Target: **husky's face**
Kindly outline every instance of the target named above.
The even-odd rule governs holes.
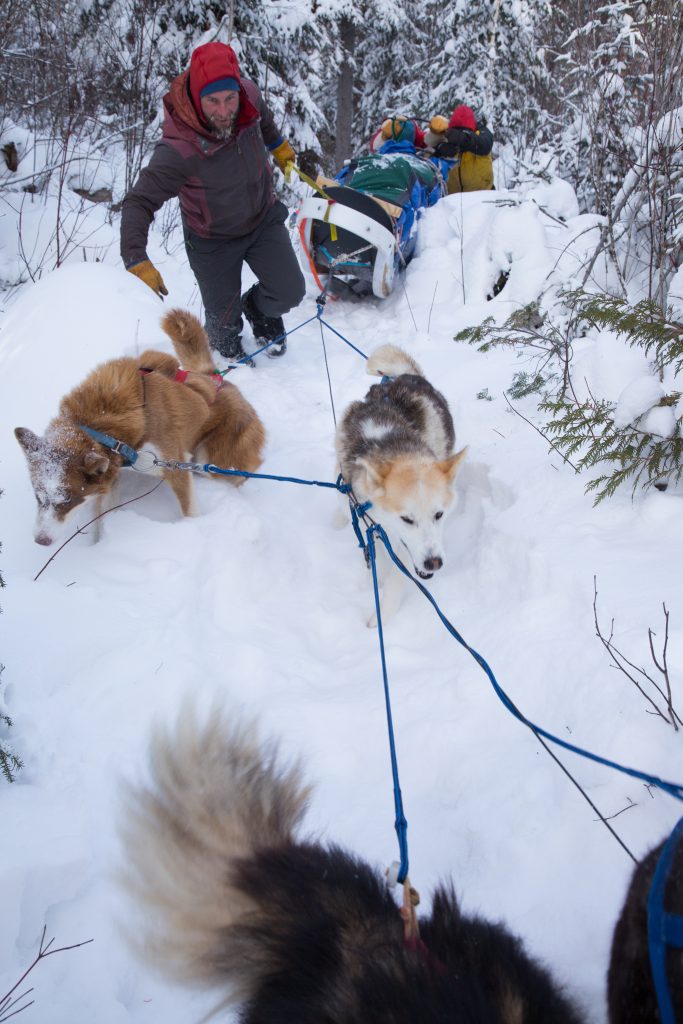
[[[93,450],[87,440],[74,427],[67,437],[51,439],[40,437],[25,428],[16,428],[15,435],[26,456],[38,509],[34,533],[35,542],[49,547],[65,530],[67,521],[75,510],[90,499],[107,491],[117,470],[109,458]]]
[[[375,506],[373,516],[384,528],[397,556],[402,559],[408,551],[414,572],[422,579],[428,579],[444,565],[443,527],[444,521],[454,502],[454,477],[466,453],[464,449],[449,458],[441,461],[404,457],[391,462],[373,463],[369,460],[359,461],[361,479],[358,484],[358,493]]]

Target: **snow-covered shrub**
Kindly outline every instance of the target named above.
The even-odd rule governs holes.
[[[620,485],[629,482],[634,492],[638,486],[664,488],[668,482],[678,482],[683,474],[683,396],[679,381],[683,363],[683,324],[648,299],[633,306],[616,297],[575,292],[564,295],[565,313],[554,318],[541,314],[536,304],[517,311],[500,327],[490,318],[477,327],[462,330],[455,338],[477,344],[484,353],[492,347],[514,346],[530,358],[531,368],[515,374],[508,394],[515,400],[537,393],[538,407],[545,417],[543,432],[553,446],[578,473],[606,465],[606,469],[590,479],[585,490],[596,494],[596,504],[613,494]],[[622,338],[628,348],[639,350],[643,360],[631,369],[628,383],[617,397],[595,394],[595,384],[574,370],[574,347],[590,327]],[[604,333],[595,343],[605,345]]]
[[[560,451],[575,457],[577,470],[590,469],[605,462],[607,470],[589,481],[586,489],[596,493],[596,503],[613,494],[622,483],[630,482],[634,493],[638,485],[664,487],[670,481],[677,482],[683,473],[683,401],[679,385],[679,374],[683,364],[683,325],[649,299],[632,306],[624,300],[604,295],[587,297],[579,303],[582,317],[594,326],[614,330],[631,347],[641,349],[649,361],[650,373],[635,377],[614,401],[574,391],[556,397],[546,396],[540,405],[541,410],[551,415],[546,430]]]

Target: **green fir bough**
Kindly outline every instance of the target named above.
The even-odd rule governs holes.
[[[677,482],[683,473],[683,405],[679,390],[664,394],[652,408],[669,407],[677,409],[672,431],[665,437],[647,428],[650,408],[627,424],[616,423],[616,404],[599,396],[579,397],[572,378],[572,340],[584,333],[586,326],[609,329],[622,336],[628,345],[641,348],[651,361],[652,373],[660,382],[675,375],[683,368],[683,324],[648,299],[631,306],[626,300],[605,294],[591,295],[576,290],[561,296],[565,310],[556,323],[541,315],[535,303],[516,311],[501,327],[491,319],[460,332],[454,340],[475,343],[483,353],[495,347],[514,347],[531,361],[532,370],[515,372],[508,394],[516,400],[538,393],[538,409],[546,417],[542,433],[577,471],[602,470],[587,483],[585,491],[595,493],[595,504],[610,496],[623,484],[630,483],[634,493],[638,486],[663,488],[670,482]]]

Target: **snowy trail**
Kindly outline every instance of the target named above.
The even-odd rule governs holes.
[[[21,295],[6,317],[0,349],[3,389],[2,467],[3,627],[2,657],[16,741],[27,764],[18,784],[3,790],[4,865],[0,881],[6,924],[0,939],[0,992],[31,958],[44,921],[61,944],[94,937],[93,945],[48,960],[36,970],[36,1018],[48,1024],[195,1020],[212,999],[173,988],[132,961],[114,927],[127,908],[110,875],[121,859],[115,832],[119,780],[141,775],[150,723],[174,716],[188,692],[205,708],[218,700],[237,714],[255,715],[291,756],[301,756],[315,789],[308,826],[317,834],[346,843],[374,863],[387,864],[397,856],[377,634],[364,625],[372,603],[370,579],[350,528],[334,529],[335,492],[253,479],[238,489],[199,479],[200,518],[180,522],[166,489],[107,518],[103,540],[95,547],[78,537],[33,584],[32,579],[49,554],[31,541],[32,498],[21,453],[10,433],[15,424],[42,430],[62,395],[102,359],[161,343],[158,300],[118,268],[80,264],[62,269]],[[445,615],[491,665],[503,687],[530,718],[581,745],[670,778],[683,777],[678,736],[646,714],[639,696],[612,669],[593,631],[593,577],[597,575],[601,616],[615,619],[623,644],[644,661],[647,626],[659,627],[663,599],[672,612],[671,665],[681,672],[681,586],[671,553],[681,541],[679,494],[619,495],[595,510],[577,478],[530,427],[510,411],[502,394],[519,363],[513,351],[483,354],[451,339],[461,327],[529,300],[552,270],[568,228],[550,228],[535,205],[488,209],[476,195],[463,204],[447,199],[424,219],[420,255],[409,267],[402,287],[385,303],[329,303],[324,316],[365,353],[386,340],[406,346],[451,402],[459,444],[471,447],[459,484],[460,502],[447,527],[448,564],[431,588]],[[385,633],[413,880],[426,899],[437,879],[451,874],[466,909],[505,919],[545,959],[585,1008],[592,1024],[604,1022],[604,979],[612,928],[630,869],[628,859],[533,737],[502,708],[477,664],[443,629],[429,603],[413,588]],[[263,417],[269,437],[263,472],[334,481],[333,421],[318,324],[294,334],[286,358],[231,375]],[[605,814],[615,814],[631,800],[638,806],[615,821],[638,856],[679,817],[675,801],[571,755],[560,755]],[[367,389],[364,360],[328,333],[326,343],[336,413]],[[176,305],[186,305],[194,284],[180,255],[162,269]],[[507,252],[514,268],[503,294],[488,304],[485,292]],[[291,327],[316,312],[312,294],[286,320]],[[462,306],[460,229],[465,233],[468,306]],[[532,398],[519,409],[533,419]]]

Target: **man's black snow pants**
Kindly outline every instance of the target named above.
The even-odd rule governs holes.
[[[278,200],[257,228],[248,235],[235,239],[205,239],[185,229],[185,241],[189,262],[198,284],[205,311],[205,325],[211,346],[225,353],[238,349],[243,323],[241,313],[241,275],[243,262],[247,263],[259,282],[254,294],[255,305],[266,317],[279,317],[302,302],[305,291],[305,282],[285,224],[288,209]]]

